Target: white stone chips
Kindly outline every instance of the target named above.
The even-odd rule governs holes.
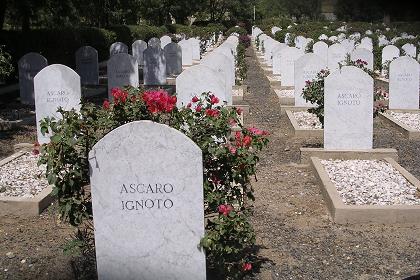
[[[416,130],[420,131],[420,113],[406,113],[390,112],[389,115],[390,115],[397,120],[402,123],[415,130]]]
[[[321,160],[322,163],[330,179],[334,184],[344,203],[348,205],[420,205],[420,198],[416,197],[417,188],[410,183],[388,162],[376,160]]]
[[[0,197],[10,197],[31,198],[35,196],[48,186],[48,183],[45,177],[45,172],[46,168],[45,165],[37,166],[38,156],[28,152],[20,156],[1,166],[0,167]]]

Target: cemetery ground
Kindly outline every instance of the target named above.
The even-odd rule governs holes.
[[[253,220],[257,238],[257,253],[261,263],[260,269],[250,278],[254,279],[401,279],[420,274],[420,225],[337,225],[332,222],[315,177],[309,165],[299,164],[299,147],[318,147],[322,144],[316,139],[301,139],[293,137],[285,115],[281,115],[277,96],[270,92],[270,85],[258,63],[255,54],[250,47],[247,59],[249,69],[247,81],[249,92],[243,99],[250,105],[251,112],[245,119],[246,127],[254,125],[270,132],[270,143],[268,148],[262,152],[257,174],[258,179],[253,185],[256,197]],[[73,263],[74,258],[63,253],[63,249],[74,233],[71,227],[61,222],[57,216],[56,206],[52,205],[38,217],[2,217],[0,227],[0,279],[75,279],[80,273],[82,267],[80,262]],[[403,136],[390,126],[378,118],[374,122],[374,147],[397,148],[399,155],[399,163],[416,177],[420,179],[420,142],[405,140]],[[35,126],[26,126],[7,134],[2,132],[0,139],[0,159],[12,153],[14,144],[21,142],[33,142],[35,138]]]

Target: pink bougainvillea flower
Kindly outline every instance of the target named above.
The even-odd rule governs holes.
[[[199,100],[200,99],[196,96],[194,96],[191,101],[194,103],[198,102]]]
[[[200,106],[199,104],[195,109],[196,112],[201,112],[202,108],[201,104]]]
[[[233,209],[234,208],[230,205],[226,204],[222,204],[218,206],[218,209],[219,213],[224,215],[225,216],[229,215],[229,214]]]
[[[253,127],[249,128],[248,127],[248,131],[254,135],[260,135],[258,136],[267,135],[269,134],[267,131],[261,130],[257,128]]]
[[[247,263],[247,262],[242,265],[242,270],[245,271],[250,271],[252,269],[252,265],[251,263]]]
[[[103,104],[103,108],[107,110],[110,108],[110,102],[108,100],[104,100]]]
[[[230,153],[234,155],[236,154],[237,150],[234,146],[230,146],[229,144],[228,148]]]
[[[205,112],[206,115],[210,117],[218,117],[220,113],[217,109],[206,109]]]
[[[245,137],[244,135],[242,142],[244,147],[249,147],[251,145],[252,141],[252,137],[251,137],[247,135]]]
[[[162,89],[158,90],[153,90],[144,92],[143,97],[143,99],[149,111],[153,114],[164,112],[168,113],[172,111],[174,108],[176,104],[177,100],[176,96],[171,96],[169,93]]]
[[[211,96],[210,94],[211,101],[210,99],[211,103],[211,104],[215,104],[219,103],[219,98],[218,98],[212,94]]]
[[[120,103],[125,103],[127,99],[128,95],[129,94],[125,91],[119,88],[113,88],[111,91],[111,93],[114,99],[114,102],[117,106]]]

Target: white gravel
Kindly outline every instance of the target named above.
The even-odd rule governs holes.
[[[322,129],[322,125],[318,118],[315,114],[310,113],[306,111],[296,111],[298,112],[293,112],[294,117],[298,123],[299,127],[306,129]]]
[[[391,112],[387,114],[389,114],[394,118],[400,122],[415,130],[416,130],[420,131],[420,113],[403,113]]]
[[[30,151],[0,167],[0,197],[12,197],[31,198],[38,194],[49,185],[48,184],[45,174],[46,166],[37,166],[39,155],[32,155]]]
[[[416,197],[417,188],[407,181],[392,165],[385,161],[377,160],[323,160],[321,161],[330,178],[335,185],[344,203],[350,205],[420,205],[420,198]]]
[[[278,97],[283,97],[294,98],[294,91],[293,89],[291,90],[275,90],[276,93]]]

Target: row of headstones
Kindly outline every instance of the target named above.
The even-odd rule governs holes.
[[[236,49],[239,41],[237,36],[230,35],[221,45],[216,48],[204,58],[200,62],[200,64],[190,67],[183,71],[176,79],[176,86],[178,105],[186,105],[190,102],[192,97],[203,92],[210,92],[220,99],[219,100],[227,105],[232,105],[232,87],[235,85],[236,77],[235,73],[236,69],[236,60],[235,62]]]
[[[295,105],[301,107],[313,106],[302,97],[302,91],[306,82],[313,80],[322,69],[329,69],[332,71],[339,69],[338,63],[345,59],[345,55],[341,51],[341,56],[337,56],[336,52],[331,53],[329,48],[322,53],[317,52],[314,43],[314,53],[310,53],[304,54],[300,49],[276,42],[270,37],[262,35],[260,37],[265,46],[264,51],[268,54],[272,49],[273,74],[281,76],[281,85],[294,87]],[[396,59],[390,63],[389,102],[389,109],[419,109],[419,75],[420,71],[419,64],[416,60],[408,56],[404,56]],[[368,68],[372,70],[373,57],[372,53],[364,49],[356,49],[351,54],[351,58],[354,62],[360,59],[368,62]],[[263,56],[268,65],[270,56]],[[325,56],[329,59],[328,62],[334,61],[333,66],[325,60]]]
[[[410,35],[406,33],[402,33],[401,36],[397,36],[388,41],[387,37],[381,33],[378,37],[378,47],[385,46],[391,44],[395,44],[398,40],[403,39],[414,39],[415,37],[414,35]],[[361,44],[363,48],[366,48],[372,51],[373,47],[373,43],[371,37],[367,37],[361,38],[362,34],[358,32],[354,32],[348,36],[350,40],[357,41],[361,39]],[[334,35],[329,37],[325,34],[321,34],[318,38],[318,40],[327,40],[333,42],[340,42],[347,37],[345,33],[341,33],[336,36]],[[283,29],[278,27],[274,26],[271,30],[272,35],[274,36],[276,32],[280,31]],[[256,32],[262,31],[259,28],[254,26],[252,30],[253,37]],[[405,53],[415,58],[415,54],[412,53],[410,47],[408,47],[408,52]],[[290,33],[285,33],[285,43],[289,42]],[[370,30],[366,30],[364,35],[371,35],[374,33]],[[341,27],[336,30],[339,31],[347,31]],[[380,30],[377,30],[377,33],[380,33]],[[407,45],[413,45],[411,44],[404,44]],[[327,26],[324,27],[327,28]],[[296,38],[295,41],[296,44]]]
[[[333,47],[334,56],[338,58],[345,56],[346,53],[350,54],[356,49],[365,49],[371,52],[373,51],[373,46],[372,39],[368,37],[362,38],[360,43],[356,45],[356,40],[360,39],[360,33],[351,34],[347,40],[345,33],[340,33],[338,37],[332,38],[333,37],[328,38],[324,33],[318,39],[320,40],[313,45],[313,52],[316,53],[318,52],[322,57],[326,57],[327,49],[329,49],[328,45],[322,40],[338,41],[329,48]],[[382,49],[382,65],[387,63],[400,56],[400,51],[396,46],[388,45]],[[297,36],[294,41],[297,48],[305,51],[306,47],[313,39],[302,36]],[[416,46],[410,43],[406,43],[400,49],[407,55],[416,58],[417,50]],[[369,69],[373,70],[373,53],[371,55],[365,51],[357,51],[355,56],[365,57],[368,62]],[[263,33],[258,27],[253,27],[254,38]],[[288,38],[287,34],[286,34],[284,43],[287,44]],[[420,53],[417,59],[420,60]]]
[[[200,41],[195,38],[180,41],[178,44],[170,42],[166,39],[163,50],[160,47],[159,39],[153,37],[149,42],[149,48],[146,42],[139,40],[135,41],[132,46],[132,52],[133,56],[128,55],[127,51],[123,51],[115,57],[112,55],[108,62],[108,84],[110,88],[126,83],[134,86],[138,86],[138,69],[139,65],[144,66],[145,74],[145,84],[165,84],[167,75],[177,75],[181,73],[183,64],[187,66],[193,64],[193,59],[200,59]],[[21,101],[23,104],[34,105],[35,101],[33,79],[38,72],[48,65],[47,59],[43,56],[37,53],[28,53],[21,58],[18,63],[20,92]],[[83,46],[77,50],[75,55],[76,61],[76,71],[80,76],[82,85],[99,85],[99,71],[98,54],[97,50],[89,46]],[[110,51],[117,49],[122,50],[127,48],[121,47],[123,43],[116,42],[111,46]]]
[[[33,81],[36,115],[37,130],[38,142],[41,144],[49,142],[49,135],[42,136],[39,121],[46,117],[51,117],[60,118],[56,111],[59,106],[65,110],[80,109],[81,91],[80,75],[70,68],[64,65],[58,64],[53,64],[40,69],[34,76]],[[112,56],[108,62],[108,80],[109,88],[122,87],[129,85],[138,87],[138,65],[136,59],[131,55],[124,53],[120,53]],[[145,63],[145,71],[152,71],[154,76],[158,71],[164,72],[167,68],[154,68],[156,63],[160,63],[164,59],[161,54],[162,50],[159,48],[147,48],[144,53]],[[198,76],[203,79],[202,85],[208,83],[207,76],[199,71]],[[172,45],[176,45],[179,55],[181,52],[180,47],[175,43],[170,43],[165,46],[166,50]],[[178,92],[179,100],[185,100],[193,93],[188,93],[188,97],[182,97],[183,92]],[[215,71],[215,78],[222,80],[222,74]],[[226,84],[221,82],[223,86],[223,95],[227,96]],[[209,65],[211,66],[214,59],[209,56]],[[231,77],[232,72],[225,72],[226,76]],[[194,94],[200,93],[204,91],[193,91]],[[181,57],[176,55],[180,63]],[[109,98],[112,99],[112,95],[109,92]],[[196,81],[188,81],[194,84]],[[220,99],[225,100],[226,96]]]

